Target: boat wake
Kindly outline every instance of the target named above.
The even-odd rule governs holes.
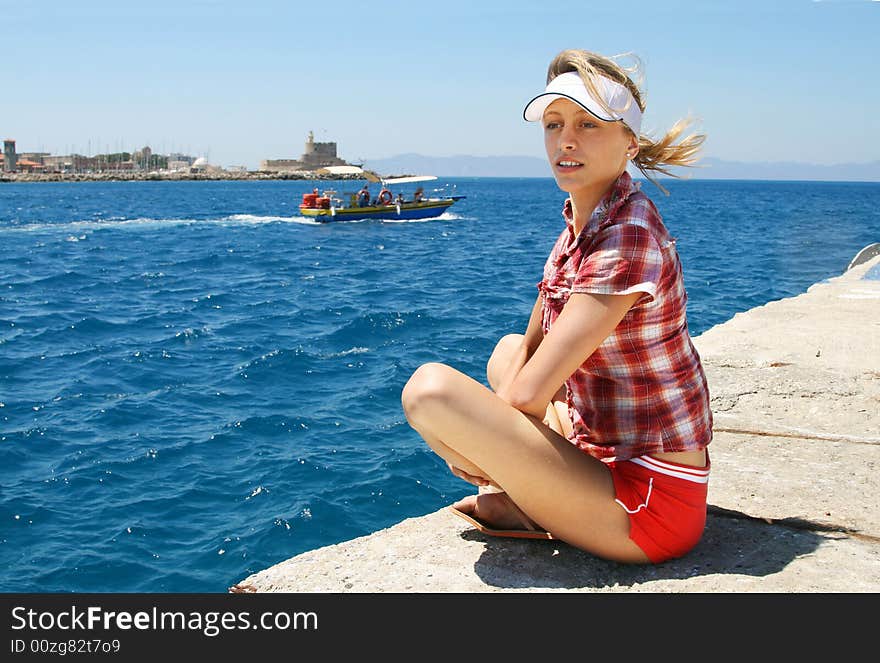
[[[447,211],[438,216],[420,219],[385,219],[381,221],[384,223],[420,223],[442,221],[451,221],[465,219],[466,217]]]
[[[120,218],[29,223],[0,227],[0,232],[9,233],[67,232],[72,233],[110,229],[149,229],[163,226],[178,226],[195,224],[205,221],[200,219],[188,218],[171,219],[139,218],[130,219]]]
[[[203,224],[218,225],[258,225],[276,223],[291,223],[307,225],[321,225],[320,222],[300,216],[285,217],[281,216],[266,216],[247,214],[234,214],[225,216],[212,216],[201,218],[118,218],[30,223],[0,227],[0,233],[23,233],[64,232],[74,234],[85,232],[105,230],[150,230],[160,228]]]
[[[247,214],[235,214],[219,219],[219,221],[237,223],[245,225],[257,225],[271,223],[293,223],[307,225],[322,225],[321,222],[298,215],[289,217],[270,215],[266,216]]]
[[[467,218],[451,212],[445,212],[435,217],[420,219],[388,219],[384,220],[366,219],[350,219],[326,222],[297,215],[293,216],[238,214],[200,218],[116,218],[27,223],[0,227],[0,233],[50,233],[63,232],[69,234],[72,239],[86,239],[81,233],[105,230],[151,230],[159,228],[204,224],[210,224],[255,226],[278,223],[287,223],[311,226],[319,226],[340,223],[348,225],[373,221],[383,223],[422,223],[436,221],[453,221]]]

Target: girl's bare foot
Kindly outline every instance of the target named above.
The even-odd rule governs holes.
[[[505,492],[492,492],[468,496],[455,503],[453,507],[477,520],[485,525],[494,529],[505,529],[514,530],[521,529],[532,530],[541,529],[518,508]]]

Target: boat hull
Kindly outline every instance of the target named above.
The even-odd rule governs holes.
[[[345,208],[320,208],[300,207],[300,213],[307,218],[313,218],[321,222],[362,219],[406,220],[430,218],[438,216],[454,203],[456,199],[441,199],[439,200],[431,200],[419,203],[406,203],[399,205],[387,205]]]

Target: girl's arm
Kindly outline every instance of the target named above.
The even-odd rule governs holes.
[[[573,293],[548,333],[529,353],[525,354],[530,347],[528,333],[518,356],[524,361],[513,376],[509,371],[510,381],[497,393],[517,409],[541,419],[545,416],[547,405],[563,384],[611,333],[627,312],[643,293],[637,292],[626,295],[609,295]],[[530,331],[536,315],[534,309],[529,326]],[[540,302],[535,306],[540,316]]]
[[[541,324],[542,297],[540,292],[532,310],[522,342],[509,364],[503,376],[496,392],[502,399],[508,400],[506,396],[511,385],[522,368],[532,356],[542,341],[543,335]]]

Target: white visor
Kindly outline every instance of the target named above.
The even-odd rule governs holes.
[[[606,121],[622,121],[638,136],[641,128],[642,113],[632,94],[625,86],[600,75],[593,78],[593,82],[601,95],[605,105],[614,112],[609,114],[602,104],[591,96],[578,73],[574,72],[566,72],[554,78],[546,87],[545,91],[531,100],[524,109],[523,116],[526,121],[538,121],[542,119],[544,111],[557,98],[566,98],[576,103],[599,119]]]

